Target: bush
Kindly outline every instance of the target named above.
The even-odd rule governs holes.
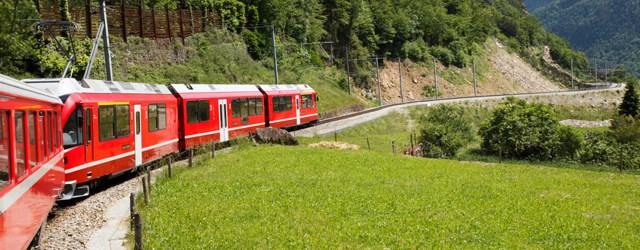
[[[559,130],[559,137],[561,145],[558,152],[558,156],[567,159],[574,159],[578,151],[582,148],[583,141],[582,137],[577,134],[571,127],[561,126]]]
[[[447,158],[454,157],[460,149],[464,147],[470,142],[474,140],[473,128],[465,118],[465,113],[463,107],[443,106],[436,107],[421,119],[422,128],[419,140],[422,145],[422,149],[424,157],[441,158]]]
[[[640,143],[640,122],[632,117],[628,116],[619,116],[614,118],[612,122],[611,131],[611,136],[616,139],[616,141],[623,144],[632,143]]]
[[[422,62],[426,61],[429,57],[427,45],[421,38],[417,40],[405,43],[402,48],[402,53],[404,54],[405,58],[408,58],[414,61],[421,62]]]
[[[509,100],[499,105],[493,112],[489,121],[482,125],[480,131],[482,142],[481,146],[484,151],[492,154],[496,154],[502,157],[524,159],[547,160],[551,160],[561,155],[561,148],[563,144],[561,140],[562,136],[574,137],[568,133],[561,135],[561,126],[548,105],[538,104],[529,104],[523,100],[517,100],[511,97]]]
[[[640,143],[620,143],[613,137],[612,137],[610,132],[597,132],[586,134],[584,144],[578,153],[578,160],[582,163],[606,165],[618,168],[619,170],[636,169],[640,169],[640,154],[636,153],[640,150]]]
[[[431,48],[431,55],[438,59],[443,65],[448,66],[449,66],[454,62],[455,58],[454,54],[447,48],[438,46]]]

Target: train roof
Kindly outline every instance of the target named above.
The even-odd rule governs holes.
[[[135,83],[115,81],[108,81],[87,79],[80,81],[70,78],[59,78],[55,79],[30,79],[22,80],[26,83],[41,90],[57,96],[62,96],[77,93],[101,93],[124,94],[171,94],[167,86],[160,84],[155,84]]]
[[[256,85],[244,84],[171,84],[171,86],[178,94],[197,93],[217,93],[240,92],[261,92]]]
[[[58,97],[42,91],[10,77],[0,74],[0,83],[2,86],[0,89],[9,93],[13,93],[22,96],[39,100],[44,101],[61,104],[61,102]]]
[[[285,84],[283,85],[259,85],[260,88],[266,92],[282,92],[297,91],[302,92],[302,94],[316,93],[315,92],[315,90],[308,85],[306,84]]]

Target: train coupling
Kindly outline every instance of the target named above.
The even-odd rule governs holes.
[[[78,186],[77,185],[76,181],[68,181],[70,182],[65,182],[65,184],[63,190],[58,199],[62,201],[67,200],[88,196],[90,193],[90,189],[88,185],[84,185]]]

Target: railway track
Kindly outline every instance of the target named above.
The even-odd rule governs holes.
[[[296,136],[309,137],[331,133],[338,131],[369,121],[379,118],[391,112],[401,109],[416,106],[426,106],[450,103],[470,101],[480,101],[502,99],[509,97],[523,97],[542,96],[565,95],[571,95],[594,92],[618,90],[623,89],[625,85],[619,84],[606,84],[578,90],[573,90],[551,91],[509,94],[499,94],[441,98],[389,104],[343,115],[331,118],[324,119],[320,121],[314,126],[300,129],[294,131]]]
[[[49,220],[45,234],[45,240],[41,249],[125,249],[120,247],[126,235],[126,226],[117,224],[126,222],[128,215],[128,207],[121,208],[123,199],[127,199],[130,192],[138,192],[141,188],[138,179],[134,173],[128,176],[121,177],[87,198],[62,204],[58,206]],[[623,85],[610,85],[585,89],[529,93],[489,95],[462,97],[455,97],[425,100],[390,104],[344,115],[321,120],[314,126],[291,131],[297,136],[312,136],[325,134],[351,127],[369,121],[373,120],[400,109],[416,106],[425,106],[468,101],[479,101],[501,99],[509,97],[547,96],[556,95],[572,95],[602,91],[609,91],[621,89]],[[96,232],[105,231],[105,227],[111,227],[110,229],[124,228],[125,232],[120,232],[116,234],[104,233],[96,237]],[[185,164],[177,161],[176,165]],[[123,215],[121,209],[125,210]]]

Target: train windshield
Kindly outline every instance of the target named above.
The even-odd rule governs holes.
[[[83,115],[82,108],[79,107],[70,115],[68,120],[65,125],[63,133],[63,140],[65,149],[73,147],[79,145],[83,143],[83,133],[82,129],[83,121]]]

